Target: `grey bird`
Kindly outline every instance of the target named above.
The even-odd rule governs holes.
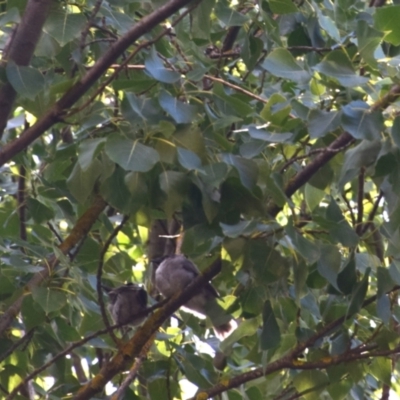
[[[103,285],[102,286],[108,294],[110,300],[108,307],[113,319],[116,324],[128,324],[136,326],[143,322],[147,315],[136,317],[138,313],[145,310],[147,306],[147,291],[142,287],[132,283],[129,283],[113,289]]]
[[[155,286],[162,295],[166,297],[170,297],[178,291],[185,289],[200,273],[197,267],[188,259],[183,255],[171,255],[159,260],[154,260],[153,262],[156,268],[155,273]],[[216,300],[219,296],[214,287],[208,282],[205,286],[184,305],[188,309],[209,317],[217,334],[222,338],[226,337],[234,328],[233,320],[229,314],[218,304]],[[156,266],[159,261],[158,267]]]

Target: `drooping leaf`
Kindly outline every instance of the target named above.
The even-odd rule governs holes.
[[[153,47],[150,53],[145,62],[146,69],[150,74],[153,78],[161,82],[168,83],[173,83],[177,82],[180,78],[180,74],[176,71],[172,71],[164,67],[162,60],[159,57]]]
[[[368,82],[368,78],[357,75],[354,69],[353,65],[347,55],[343,51],[339,50],[334,50],[336,51],[329,52],[321,62],[314,67],[318,71],[326,75],[326,76],[335,78],[340,84],[346,87],[352,87],[362,85]]]
[[[310,138],[313,139],[321,137],[333,131],[339,127],[341,120],[340,121],[341,113],[333,111],[329,112],[322,110],[314,109],[310,111],[308,120],[309,126],[309,130]]]
[[[263,317],[263,324],[260,336],[260,350],[267,350],[275,347],[279,344],[281,339],[281,335],[270,301],[265,301],[262,315]]]
[[[367,292],[369,284],[369,279],[370,269],[367,270],[362,279],[354,288],[350,298],[350,301],[347,312],[348,315],[352,315],[360,310],[365,299]]]
[[[371,111],[369,106],[365,103],[361,101],[355,101],[350,103],[343,108],[342,119],[342,126],[347,131],[356,139],[362,139],[373,140],[378,139],[383,128],[383,118],[381,112],[377,111]]]
[[[263,63],[262,67],[275,76],[287,79],[292,80],[300,84],[304,84],[308,83],[311,78],[311,74],[303,68],[286,49],[280,48],[279,49],[273,50],[267,57]]]
[[[172,116],[176,123],[181,123],[181,124],[193,122],[196,116],[197,109],[195,106],[183,102],[178,100],[167,93],[163,91],[159,96],[159,101],[162,108],[168,113]]]

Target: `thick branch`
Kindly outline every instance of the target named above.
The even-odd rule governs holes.
[[[47,17],[52,0],[29,0],[26,7],[22,20],[13,38],[8,51],[6,55],[8,62],[11,61],[20,66],[27,66],[30,62],[37,44],[41,35],[42,29]],[[16,93],[11,84],[7,82],[0,88],[0,138],[7,123],[8,118],[16,97]]]
[[[107,204],[102,198],[98,196],[95,199],[92,205],[79,219],[69,235],[59,246],[59,250],[64,254],[67,254],[79,241],[85,237]],[[59,259],[53,254],[46,259],[43,266],[44,268],[42,271],[35,274],[26,285],[27,290],[24,292],[30,292],[37,287],[48,277],[55,267],[59,263]],[[15,317],[19,312],[21,308],[24,296],[22,293],[0,318],[0,335],[9,327]]]
[[[228,390],[239,386],[245,383],[284,369],[309,369],[326,368],[330,366],[354,360],[375,357],[386,356],[400,352],[400,346],[390,350],[372,351],[366,347],[362,348],[357,348],[352,351],[339,356],[332,357],[326,360],[322,360],[310,362],[300,362],[296,359],[305,349],[313,346],[316,341],[324,337],[336,329],[353,315],[345,315],[333,321],[320,330],[314,335],[304,342],[299,343],[296,347],[285,356],[275,361],[270,363],[264,368],[258,368],[242,374],[216,385],[209,389],[200,391],[192,400],[211,398]],[[363,308],[377,300],[377,294],[364,301]],[[399,290],[400,286],[395,286],[389,293]]]
[[[191,0],[171,0],[159,8],[136,23],[128,32],[112,45],[86,74],[41,118],[29,129],[23,133],[18,138],[4,146],[0,151],[0,165],[2,165],[30,144],[54,124],[59,121],[65,111],[78,101],[99,79],[115,60],[133,43],[144,34],[148,32],[174,13],[191,2]]]
[[[126,369],[127,363],[132,361],[135,357],[140,355],[143,348],[151,337],[156,332],[166,319],[198,292],[198,290],[220,271],[221,265],[219,257],[215,262],[200,275],[183,291],[178,293],[169,300],[163,307],[159,309],[151,316],[147,320],[136,332],[130,341],[125,345],[121,349],[113,359],[101,369],[101,371],[88,383],[82,387],[74,399],[77,400],[87,400],[102,390],[106,384],[118,373]]]

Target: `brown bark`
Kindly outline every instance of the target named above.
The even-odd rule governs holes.
[[[7,62],[13,62],[17,65],[21,66],[25,66],[29,65],[31,59],[42,32],[42,29],[48,15],[52,1],[50,0],[29,0],[25,9],[24,14],[15,34],[5,55]],[[13,107],[16,96],[16,92],[8,81],[0,89],[0,138],[6,126],[9,115]]]

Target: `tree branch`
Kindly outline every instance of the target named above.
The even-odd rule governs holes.
[[[21,66],[25,66],[29,65],[31,59],[38,41],[41,35],[43,26],[47,18],[50,6],[54,2],[51,0],[29,0],[25,9],[24,14],[10,45],[7,56],[8,62],[13,62],[17,65]],[[1,138],[16,97],[16,92],[8,81],[0,89],[0,138]]]
[[[374,357],[383,357],[400,352],[400,346],[390,350],[374,351],[368,351],[376,347],[360,347],[339,356],[334,356],[327,359],[310,362],[302,362],[296,358],[307,348],[311,347],[315,342],[328,334],[349,319],[353,315],[345,315],[331,322],[307,340],[298,344],[295,348],[286,355],[279,359],[270,363],[264,368],[258,368],[242,374],[216,385],[209,389],[200,391],[190,400],[205,399],[213,397],[228,390],[239,386],[245,383],[273,373],[283,369],[311,369],[324,368],[346,362]],[[377,294],[364,301],[363,308],[377,300]],[[393,292],[399,290],[400,286],[397,286],[388,292]]]
[[[115,238],[129,218],[129,216],[124,216],[120,224],[115,228],[106,241],[102,249],[100,254],[98,267],[97,272],[97,288],[98,302],[100,306],[101,313],[104,323],[107,328],[110,328],[110,324],[106,312],[103,297],[103,293],[101,283],[104,260],[104,257],[113,239]],[[112,339],[118,345],[118,341],[113,331],[111,329],[109,332]]]
[[[59,100],[30,128],[21,134],[18,138],[7,144],[0,151],[0,165],[4,164],[39,137],[48,129],[62,118],[66,110],[76,103],[90,88],[93,84],[97,83],[100,78],[106,71],[109,67],[128,47],[144,34],[148,32],[174,13],[191,2],[191,0],[170,0],[150,14],[139,21],[123,36],[112,45],[86,74]]]
[[[221,261],[219,257],[217,260],[200,275],[188,285],[185,290],[174,295],[163,307],[159,309],[151,316],[146,321],[136,332],[129,342],[124,345],[110,362],[106,364],[94,378],[79,390],[78,394],[73,398],[76,400],[86,400],[102,390],[106,384],[118,373],[125,370],[127,363],[139,355],[151,336],[156,333],[159,328],[169,316],[170,316],[181,306],[197,293],[201,288],[205,284],[221,270]]]
[[[79,219],[67,238],[58,247],[62,254],[67,254],[81,239],[85,237],[107,204],[100,196],[97,196],[90,207]],[[43,265],[44,269],[33,276],[27,284],[24,293],[30,292],[41,284],[50,274],[59,262],[59,258],[53,254],[46,259]],[[4,313],[0,318],[0,336],[9,327],[15,317],[20,311],[24,297],[22,293]]]

